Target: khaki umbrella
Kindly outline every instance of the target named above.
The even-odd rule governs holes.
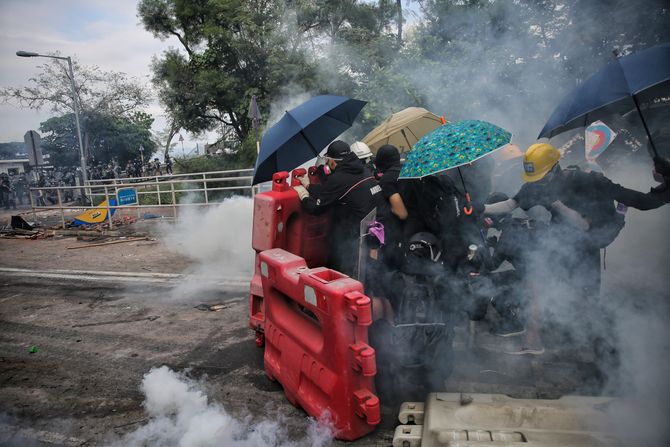
[[[380,147],[386,144],[391,144],[397,147],[401,153],[408,152],[419,139],[433,130],[445,123],[444,118],[436,115],[423,108],[417,107],[409,107],[388,117],[383,123],[374,129],[361,140],[368,145],[375,155]]]

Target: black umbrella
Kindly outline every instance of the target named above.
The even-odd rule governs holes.
[[[666,43],[616,59],[604,67],[581,84],[565,97],[554,111],[538,137],[551,137],[571,129],[587,126],[593,122],[615,114],[623,115],[634,110],[640,117],[654,154],[658,155],[643,112],[655,105],[662,98],[670,96],[670,43]]]
[[[322,150],[338,136],[350,127],[366,102],[341,96],[321,95],[312,98],[297,107],[286,112],[280,120],[264,133],[254,172],[253,184],[271,180],[274,173],[280,171],[289,171],[299,166],[303,163],[319,155]]]

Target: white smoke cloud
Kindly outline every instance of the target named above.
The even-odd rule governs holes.
[[[201,385],[181,374],[175,372],[165,366],[153,369],[144,376],[140,390],[145,394],[144,408],[150,420],[143,426],[112,443],[113,447],[122,446],[137,447],[151,445],[189,447],[319,447],[329,445],[332,439],[332,430],[327,422],[310,419],[307,431],[302,439],[292,439],[278,414],[274,420],[267,419],[251,423],[236,418],[229,414],[221,404],[209,402]]]
[[[205,209],[198,207],[183,207],[178,220],[173,224],[164,224],[161,230],[165,242],[168,248],[195,261],[190,279],[181,283],[172,292],[172,298],[176,300],[198,299],[198,292],[210,287],[212,283],[232,279],[241,280],[250,279],[254,268],[254,252],[251,246],[253,199],[249,197],[235,196],[225,200],[219,204],[212,205]]]

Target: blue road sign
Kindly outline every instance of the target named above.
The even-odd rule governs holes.
[[[119,206],[130,205],[138,203],[137,193],[135,188],[124,188],[117,190],[117,198]]]

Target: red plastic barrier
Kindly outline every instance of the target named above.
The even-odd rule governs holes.
[[[252,238],[252,246],[256,252],[255,272],[250,285],[250,317],[249,324],[257,333],[256,343],[260,346],[264,344],[263,335],[265,317],[264,312],[263,293],[258,255],[261,251],[276,248],[282,248],[306,259],[308,266],[313,267],[325,265],[328,253],[327,240],[330,221],[328,214],[314,216],[302,212],[299,198],[288,182],[289,175],[286,171],[273,174],[272,191],[257,194],[254,199],[254,208]],[[294,170],[291,185],[299,184],[297,176],[306,174],[304,169]],[[318,181],[311,171],[310,179],[313,183]]]
[[[367,330],[372,321],[370,299],[362,293],[363,287],[361,283],[338,272],[324,267],[309,269],[304,259],[281,249],[271,249],[260,253],[260,265],[265,303],[265,349],[264,360],[266,375],[281,383],[288,398],[293,404],[298,404],[311,416],[319,418],[328,413],[335,428],[335,437],[345,440],[357,439],[372,431],[380,421],[379,399],[374,393],[374,377],[376,373],[375,352],[368,344]]]

